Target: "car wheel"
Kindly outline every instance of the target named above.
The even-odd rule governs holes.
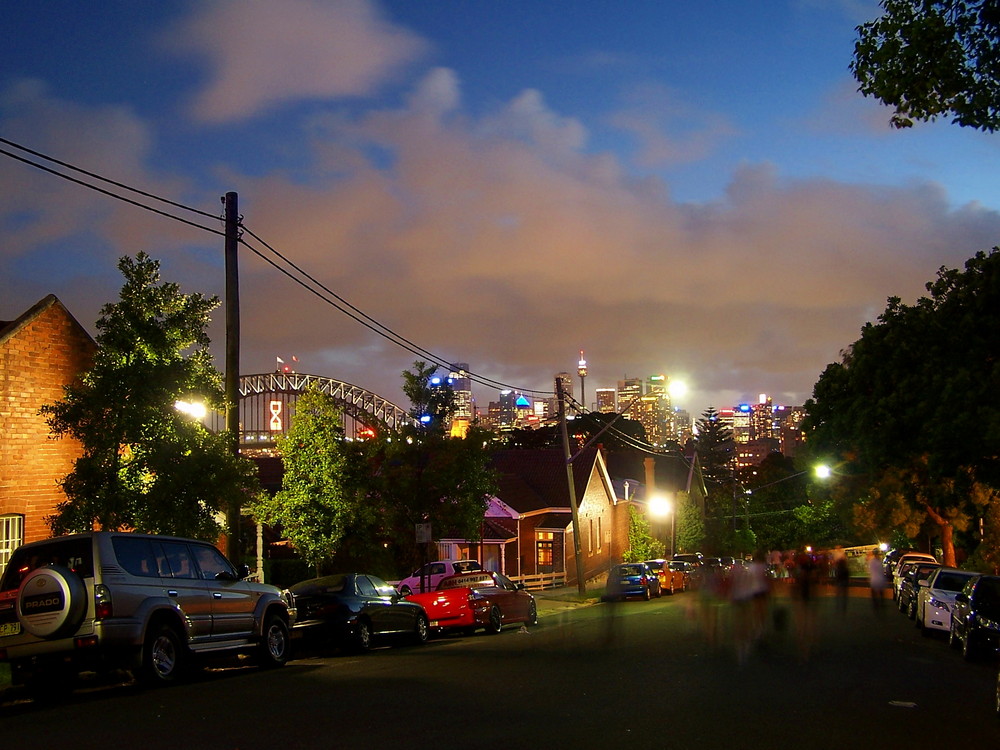
[[[258,648],[258,660],[261,668],[274,668],[283,666],[289,658],[290,642],[290,636],[288,626],[280,616],[272,614],[266,619],[262,635],[261,642]]]
[[[536,602],[532,600],[529,605],[527,624],[530,625],[536,625],[538,622],[537,606]]]
[[[495,606],[491,609],[489,616],[489,621],[486,630],[488,633],[495,634],[500,633],[502,626],[502,616],[499,608]]]
[[[367,621],[361,620],[358,624],[355,639],[355,649],[361,653],[366,653],[371,650],[372,638],[371,626]]]
[[[429,637],[429,624],[426,616],[422,613],[417,615],[413,634],[413,639],[416,644],[422,644],[426,643]]]
[[[897,608],[900,613],[904,612],[905,608],[906,605],[901,597],[900,596],[897,600]]]
[[[955,631],[955,624],[953,619],[949,631],[948,644],[950,648],[957,649],[961,646],[961,642],[958,636]]]
[[[675,587],[674,583],[673,578],[671,578],[669,590],[670,595],[673,596],[675,593]]]
[[[161,625],[150,632],[143,645],[139,680],[148,687],[161,686],[177,682],[181,677],[185,656],[180,637],[175,629],[168,625]]]
[[[651,595],[650,590],[647,586],[644,590],[644,598],[647,602],[651,599]]]
[[[908,605],[907,610],[907,615],[909,619],[914,620],[916,616],[916,601],[911,599]]]

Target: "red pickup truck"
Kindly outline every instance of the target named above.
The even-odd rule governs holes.
[[[431,628],[437,631],[459,629],[469,634],[482,627],[489,633],[498,633],[505,624],[522,623],[533,625],[537,623],[537,607],[534,597],[520,584],[516,584],[502,574],[490,571],[475,571],[448,576],[440,581],[436,591],[408,595],[404,598],[423,607],[429,619]]]

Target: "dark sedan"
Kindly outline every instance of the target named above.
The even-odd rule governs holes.
[[[961,591],[956,596],[952,611],[949,635],[949,643],[954,647],[961,647],[965,659],[970,661],[982,656],[994,656],[1000,646],[1000,576],[990,575],[979,575],[969,580]]]
[[[296,611],[296,619],[292,632],[293,637],[299,637],[327,647],[344,647],[363,652],[371,648],[374,640],[392,636],[401,636],[415,643],[425,643],[429,633],[428,617],[421,606],[403,599],[386,581],[371,575],[354,573],[332,575],[299,582],[289,588]]]
[[[654,596],[657,589],[658,581],[656,574],[644,563],[626,563],[613,566],[609,572],[606,584],[604,599],[609,600],[622,600],[631,596],[638,596],[648,600]]]

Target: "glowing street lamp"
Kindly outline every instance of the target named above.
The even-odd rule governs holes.
[[[200,422],[207,415],[207,409],[203,402],[195,402],[180,400],[174,401],[174,408],[178,411]]]

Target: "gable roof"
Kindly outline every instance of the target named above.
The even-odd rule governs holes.
[[[77,328],[83,333],[90,342],[96,344],[90,335],[55,295],[49,294],[38,302],[17,318],[12,321],[0,321],[0,344],[4,343],[15,335],[26,326],[54,306]]]
[[[498,474],[498,488],[497,497],[519,513],[530,513],[549,509],[569,511],[570,505],[565,457],[562,448],[540,448],[536,449],[515,449],[499,451],[492,456],[492,465]],[[598,454],[596,447],[584,451],[572,461],[574,485],[578,505],[582,503]]]

